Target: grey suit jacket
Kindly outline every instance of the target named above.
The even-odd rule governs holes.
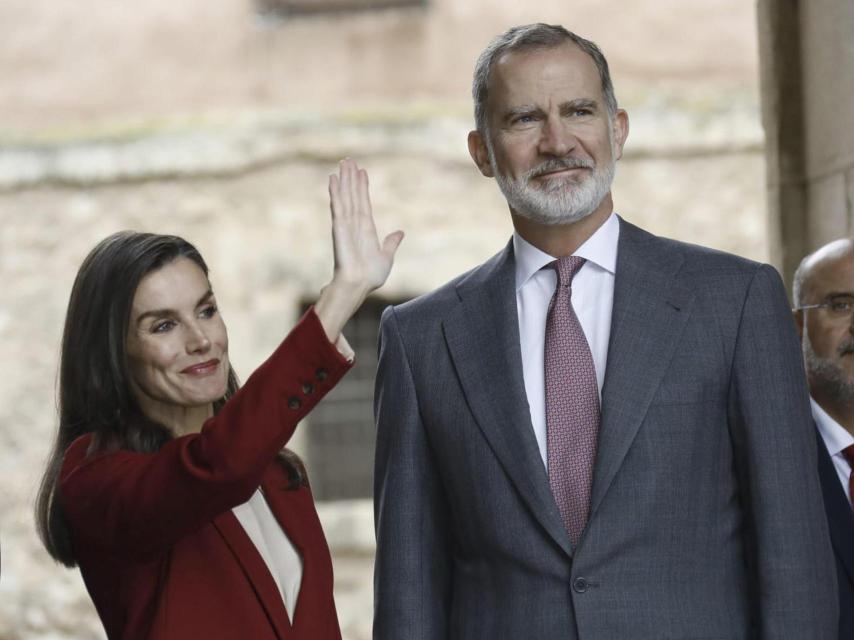
[[[800,353],[781,281],[772,268],[715,251],[657,238],[621,220],[611,331],[589,523],[574,548],[562,524],[535,441],[522,377],[512,243],[488,262],[430,294],[384,312],[375,403],[378,433],[375,475],[376,558],[374,637],[379,640],[532,638],[539,640],[760,639],[835,640],[837,614],[835,572],[816,468],[816,447]]]

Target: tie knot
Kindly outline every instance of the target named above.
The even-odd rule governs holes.
[[[854,468],[854,445],[850,445],[841,451],[841,452],[850,465]]]
[[[586,260],[580,257],[571,255],[560,258],[551,263],[557,274],[558,278],[558,286],[570,286],[574,277],[582,267]]]

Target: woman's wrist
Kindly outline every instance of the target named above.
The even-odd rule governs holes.
[[[318,299],[314,306],[315,311],[327,337],[331,343],[335,344],[345,324],[360,306],[371,290],[368,284],[360,282],[347,282],[335,275],[332,280],[322,288]]]

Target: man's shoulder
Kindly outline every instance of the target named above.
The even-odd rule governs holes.
[[[665,290],[681,293],[682,299],[690,297],[702,301],[701,305],[718,315],[734,318],[740,317],[747,300],[753,300],[759,305],[772,305],[781,310],[786,294],[781,276],[773,266],[716,249],[654,235],[625,222],[622,226],[617,264],[617,282],[628,274],[631,286],[645,286],[648,291]],[[788,309],[789,304],[787,299],[784,306]]]
[[[647,254],[657,256],[681,256],[680,275],[694,278],[717,277],[731,277],[751,279],[759,270],[770,267],[760,262],[718,249],[661,236],[655,235],[632,224],[622,220],[621,233],[627,236],[627,241],[635,246],[642,246]]]

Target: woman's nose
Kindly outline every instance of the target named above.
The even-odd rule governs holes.
[[[203,328],[198,324],[194,324],[189,329],[187,340],[187,351],[190,353],[204,353],[210,348],[211,342]]]

